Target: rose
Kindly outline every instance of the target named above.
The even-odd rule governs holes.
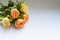
[[[28,17],[29,18],[28,14],[23,14],[24,22],[28,21]]]
[[[19,11],[15,8],[11,10],[11,15],[13,19],[16,18],[18,18],[19,14]]]
[[[3,26],[8,27],[10,26],[10,21],[6,16],[2,21]]]
[[[24,24],[24,20],[20,19],[18,19],[15,23],[16,28],[22,28],[22,27]]]
[[[23,4],[21,4],[21,6],[20,11],[24,13],[28,13],[28,9],[27,5]]]

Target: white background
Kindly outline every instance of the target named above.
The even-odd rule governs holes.
[[[5,29],[3,25],[2,25],[0,21],[0,40],[60,40],[60,0],[27,0],[28,5],[29,9],[29,19],[27,23],[26,23],[22,29],[15,29],[13,24],[9,29]],[[7,0],[0,0],[0,2],[4,3],[2,4],[7,4]],[[16,0],[12,0],[14,1]]]

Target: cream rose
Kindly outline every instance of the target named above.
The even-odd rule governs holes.
[[[21,4],[21,8],[20,11],[24,13],[28,13],[28,9],[27,5],[23,4]]]
[[[3,26],[8,27],[10,26],[10,21],[6,16],[2,21]]]

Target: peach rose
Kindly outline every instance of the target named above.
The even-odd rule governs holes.
[[[16,28],[22,28],[22,27],[24,24],[24,20],[20,19],[18,19],[15,23]]]
[[[24,21],[24,22],[28,21],[29,16],[27,15],[29,14],[25,14],[23,15]]]
[[[16,18],[18,18],[19,14],[19,11],[15,8],[11,10],[11,15],[13,19]]]

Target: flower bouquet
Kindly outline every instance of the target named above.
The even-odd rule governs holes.
[[[2,21],[2,25],[5,27],[9,28],[12,23],[14,22],[15,23],[15,27],[18,28],[22,28],[23,26],[27,21],[29,17],[28,14],[28,9],[27,5],[26,0],[21,0],[20,2],[17,0],[15,1],[17,2],[13,2],[12,0],[9,0],[8,3],[8,5],[2,5],[4,4],[0,3],[1,8],[0,6],[0,21]]]

